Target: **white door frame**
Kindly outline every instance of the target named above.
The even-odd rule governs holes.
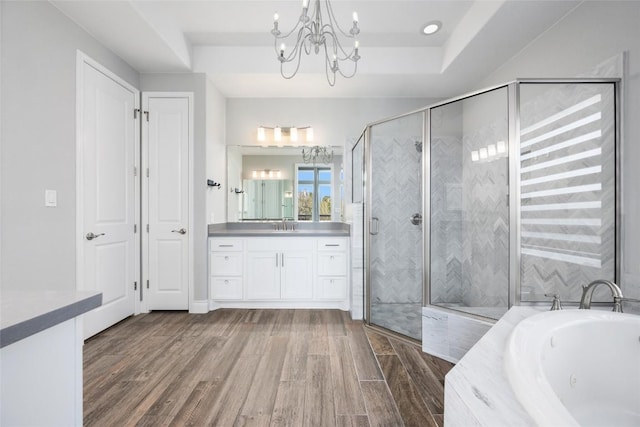
[[[194,163],[194,92],[168,92],[144,91],[142,95],[142,121],[146,120],[144,111],[148,106],[148,99],[152,97],[181,98],[188,98],[189,108],[188,173],[188,195],[189,223],[187,232],[188,246],[188,304],[189,312],[194,312],[194,237],[194,175],[193,171]],[[144,179],[142,187],[141,208],[142,218],[141,224],[142,246],[142,293],[143,297],[140,308],[142,312],[149,312],[148,298],[149,292],[146,284],[149,279],[149,235],[145,229],[149,221],[149,212],[148,205],[149,193],[148,180]],[[140,175],[146,174],[146,170],[149,166],[148,126],[143,123],[142,128],[141,164]]]
[[[75,236],[76,248],[76,290],[85,290],[84,275],[85,245],[79,243],[84,242],[84,192],[83,175],[84,171],[83,156],[84,152],[82,135],[83,113],[82,109],[84,92],[84,65],[89,65],[127,89],[134,93],[134,103],[136,110],[140,108],[140,94],[139,90],[99,63],[81,51],[77,49],[76,60],[76,232]],[[135,270],[134,277],[139,287],[136,293],[134,314],[140,313],[140,290],[142,285],[140,281],[140,250],[141,246],[140,235],[140,226],[134,237],[134,246]],[[135,187],[134,194],[135,218],[138,225],[140,216],[140,172],[134,177]],[[140,158],[140,132],[134,132],[135,138],[135,164],[139,170]]]

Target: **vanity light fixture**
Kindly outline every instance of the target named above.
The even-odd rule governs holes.
[[[306,134],[305,138],[306,142],[312,142],[314,137],[314,132],[312,126],[296,127],[284,127],[278,126],[274,127],[262,126],[257,127],[257,142],[267,142],[267,129],[272,131],[272,141],[277,142],[283,142],[288,136],[288,142],[292,143],[299,142],[299,131],[305,130]]]
[[[353,12],[352,19],[352,26],[347,33],[336,22],[333,9],[329,0],[311,0],[314,6],[310,11],[309,0],[302,0],[302,12],[295,26],[290,31],[283,33],[279,30],[279,15],[275,12],[271,33],[274,37],[274,48],[277,58],[280,63],[280,70],[283,78],[290,79],[296,75],[299,69],[303,53],[309,56],[312,52],[317,55],[322,53],[325,60],[325,72],[327,80],[330,86],[334,86],[337,72],[345,78],[351,78],[356,74],[359,57],[359,42],[356,38],[360,31],[358,27],[359,18],[357,12]],[[292,63],[290,71],[284,71],[285,64]],[[345,64],[349,64],[348,71],[344,72]],[[292,47],[287,50],[287,40]],[[345,47],[347,42],[354,47]]]
[[[282,178],[282,174],[280,170],[277,170],[266,169],[262,170],[253,170],[252,173],[252,178],[257,179],[257,178],[264,179],[278,179]]]

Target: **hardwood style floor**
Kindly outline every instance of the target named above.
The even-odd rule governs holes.
[[[228,426],[443,426],[443,377],[453,365],[423,353],[417,346],[387,337],[364,327],[362,322],[350,320],[348,313],[335,310],[253,310],[223,309],[201,315],[178,312],[155,312],[130,318],[88,340],[84,347],[84,423],[88,426],[163,426],[167,425]]]

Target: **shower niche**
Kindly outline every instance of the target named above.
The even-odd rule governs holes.
[[[446,346],[430,352],[455,361],[514,304],[547,305],[554,294],[567,304],[578,303],[582,286],[597,278],[615,281],[619,275],[619,258],[617,145],[618,79],[571,79],[567,80],[521,80],[460,97],[368,126],[364,134],[365,192],[365,270],[366,322],[415,339]],[[604,293],[598,296],[601,302],[610,297]],[[446,352],[458,345],[452,357]]]

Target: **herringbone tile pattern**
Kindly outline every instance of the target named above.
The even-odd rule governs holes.
[[[422,226],[411,224],[410,219],[413,214],[422,212],[421,163],[421,154],[416,148],[416,141],[420,142],[422,138],[422,114],[415,114],[373,126],[371,132],[371,150],[372,168],[371,179],[372,197],[371,206],[372,216],[378,218],[378,234],[370,236],[371,242],[370,260],[371,276],[371,305],[418,303],[422,303]],[[371,322],[394,331],[394,324],[401,319],[385,316],[385,311],[375,311],[375,317],[372,309]],[[412,328],[419,331],[421,327],[421,319],[412,317],[405,317],[403,321],[416,323]]]

